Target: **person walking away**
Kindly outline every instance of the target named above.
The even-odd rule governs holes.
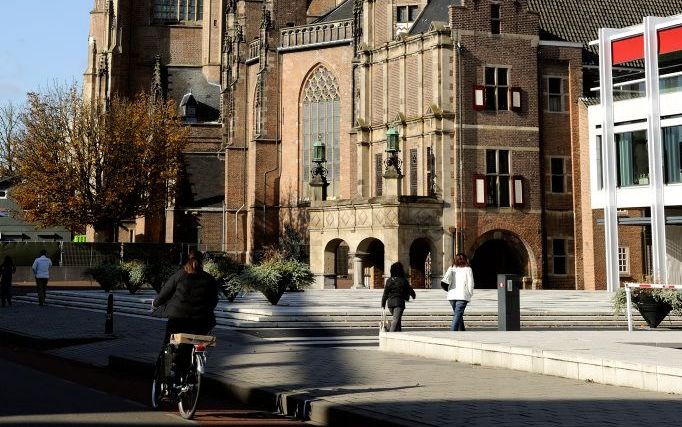
[[[390,332],[396,332],[401,331],[401,319],[405,309],[405,301],[408,301],[411,296],[413,300],[417,298],[415,292],[409,284],[405,274],[403,266],[399,261],[390,266],[390,277],[385,284],[381,305],[384,310],[387,305],[392,315],[392,322],[390,328]]]
[[[218,299],[219,284],[212,276],[203,270],[203,257],[202,252],[191,250],[187,260],[182,269],[170,277],[152,303],[152,310],[165,305],[167,318],[164,346],[169,343],[172,334],[181,333],[204,335],[208,334],[216,324],[214,312]],[[182,344],[179,348],[175,359],[178,369],[176,378],[180,378],[189,366],[191,359],[192,345]]]
[[[47,255],[47,250],[44,249],[40,251],[40,256],[33,261],[32,270],[35,277],[37,287],[39,304],[41,306],[45,306],[46,290],[49,278],[49,271],[52,266],[52,262]]]
[[[450,329],[452,331],[464,331],[465,329],[463,317],[466,306],[469,303],[474,292],[474,282],[473,273],[467,258],[462,252],[455,256],[452,266],[444,274],[441,286],[447,290],[447,299],[452,307],[453,311],[453,317]]]
[[[6,306],[6,304],[11,307],[11,287],[13,274],[16,272],[16,267],[13,262],[12,258],[9,255],[4,258],[3,264],[0,265],[0,296],[2,308]]]

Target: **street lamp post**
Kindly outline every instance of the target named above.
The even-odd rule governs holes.
[[[387,139],[385,152],[386,151],[387,157],[385,161],[385,168],[383,176],[384,182],[384,187],[383,196],[391,198],[400,198],[402,191],[402,172],[401,170],[402,162],[399,156],[400,150],[400,136],[398,130],[394,128],[389,128],[386,134]]]

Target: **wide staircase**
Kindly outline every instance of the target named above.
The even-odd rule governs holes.
[[[271,306],[260,293],[246,293],[237,297],[233,303],[221,299],[216,311],[218,325],[242,328],[376,328],[380,319],[381,290],[307,290],[303,292],[286,293],[277,306]],[[599,328],[626,328],[625,315],[614,316],[610,300],[611,294],[606,292],[572,291],[546,291],[521,291],[521,328],[545,329],[554,328],[594,329]],[[449,326],[453,314],[442,290],[417,290],[417,300],[408,302],[403,319],[404,328],[444,329]],[[468,328],[497,328],[497,290],[477,290],[473,300],[466,309],[465,320]],[[102,291],[90,290],[64,291],[48,291],[48,304],[52,305],[105,312],[108,294]],[[132,296],[126,291],[114,291],[114,301],[115,313],[144,316],[151,316],[150,305],[155,293],[151,290],[142,290]],[[670,316],[663,322],[662,327],[682,327],[682,317]],[[19,301],[37,303],[36,294],[29,294],[15,298]],[[635,310],[635,321],[641,325],[644,321]]]

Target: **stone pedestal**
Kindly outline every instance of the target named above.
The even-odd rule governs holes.
[[[366,288],[364,283],[363,260],[360,256],[355,256],[353,259],[353,284],[352,289],[362,288]]]
[[[326,200],[326,192],[327,184],[326,179],[318,175],[311,179],[309,184],[311,188],[312,192],[312,198],[311,196],[312,201],[322,201]]]
[[[402,176],[400,173],[400,171],[393,166],[389,166],[384,173],[383,194],[386,197],[397,198],[401,196],[402,184]]]

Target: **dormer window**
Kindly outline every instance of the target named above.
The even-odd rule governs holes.
[[[407,5],[403,6],[398,6],[396,9],[396,36],[408,32],[413,24],[416,20],[418,15],[419,9],[417,5]]]
[[[196,123],[197,121],[196,110],[197,112],[197,101],[191,93],[189,93],[184,95],[180,104],[181,115],[186,123]]]
[[[491,16],[490,20],[491,26],[491,34],[501,34],[501,8],[500,4],[491,4]]]

